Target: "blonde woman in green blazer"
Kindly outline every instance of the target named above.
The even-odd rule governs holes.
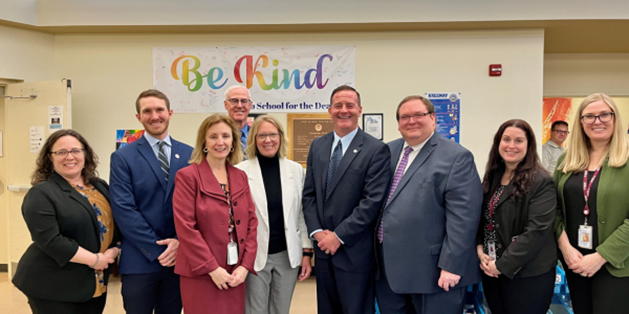
[[[629,194],[627,188],[629,181],[629,167],[627,161],[629,154],[629,142],[625,136],[618,108],[610,97],[604,94],[597,93],[584,98],[573,120],[571,136],[565,154],[560,157],[554,176],[559,198],[555,229],[575,314],[594,313],[627,313],[629,309],[629,229]]]

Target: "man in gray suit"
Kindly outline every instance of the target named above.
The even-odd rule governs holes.
[[[475,238],[481,213],[482,193],[481,183],[471,152],[435,132],[436,125],[435,108],[429,100],[421,96],[408,96],[401,101],[397,108],[396,117],[402,138],[388,143],[391,153],[391,169],[394,176],[376,230],[376,250],[378,266],[376,285],[376,297],[382,314],[399,313],[412,313],[459,314],[463,311],[466,286],[479,282],[481,278],[478,258],[476,253]]]

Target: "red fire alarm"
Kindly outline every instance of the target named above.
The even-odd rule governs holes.
[[[490,64],[489,67],[489,76],[501,76],[502,72],[502,65],[500,64]]]

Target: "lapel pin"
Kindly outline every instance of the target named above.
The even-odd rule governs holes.
[[[354,148],[353,153],[357,153],[358,151],[359,150],[355,149]]]
[[[178,159],[180,158],[179,154],[175,154],[175,158]]]

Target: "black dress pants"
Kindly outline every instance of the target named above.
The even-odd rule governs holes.
[[[565,268],[567,282],[574,312],[576,314],[618,314],[629,313],[629,278],[625,277],[621,278],[612,276],[604,265],[593,277],[584,277],[571,271],[570,269]],[[563,260],[561,264],[566,265]]]
[[[37,298],[27,295],[29,304],[33,313],[34,314],[102,314],[105,306],[106,298],[106,294],[103,294],[102,296],[90,299],[89,301],[79,303],[54,301]]]
[[[497,278],[487,276],[483,273],[483,288],[486,299],[492,314],[546,314],[550,306],[554,291],[555,274],[556,272],[554,266],[549,272],[537,276],[511,279],[501,275]]]

